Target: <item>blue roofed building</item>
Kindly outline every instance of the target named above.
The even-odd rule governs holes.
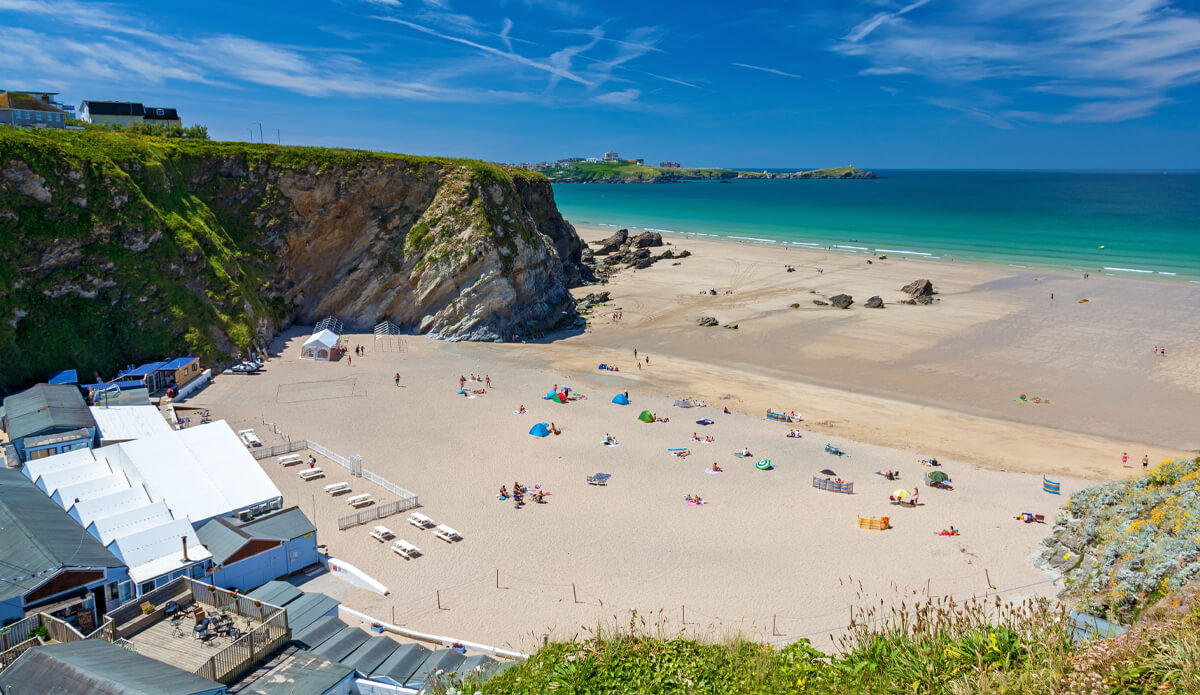
[[[25,652],[0,674],[0,690],[14,695],[28,693],[42,695],[199,695],[224,695],[227,691],[224,685],[97,638],[35,647]]]
[[[223,588],[235,588],[243,591],[298,572],[320,562],[317,550],[316,527],[297,506],[260,516],[245,513],[240,516],[222,516],[214,518],[196,529],[200,540],[213,554],[213,568],[210,581]]]

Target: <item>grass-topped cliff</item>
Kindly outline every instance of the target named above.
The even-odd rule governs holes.
[[[540,171],[552,181],[558,183],[667,183],[681,181],[749,179],[863,179],[876,178],[873,172],[861,170],[851,166],[819,169],[790,173],[754,172],[715,168],[673,168],[650,166],[629,161],[609,162],[581,162],[573,162],[569,167],[548,167]]]
[[[192,352],[208,363],[239,352],[291,322],[333,315],[360,329],[386,317],[413,330],[457,338],[492,339],[541,331],[558,321],[571,305],[566,285],[580,280],[579,254],[584,245],[556,210],[548,182],[541,175],[482,162],[351,150],[183,140],[104,131],[32,131],[0,127],[0,351],[0,391],[36,381],[53,369],[78,368],[89,377],[93,368],[106,377],[126,363]]]

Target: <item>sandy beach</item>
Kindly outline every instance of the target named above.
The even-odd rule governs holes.
[[[1063,499],[1042,492],[1043,473],[1061,481],[1064,495],[1099,480],[1138,474],[1144,453],[1154,463],[1200,445],[1190,415],[1200,410],[1193,288],[1103,278],[1080,279],[961,264],[891,261],[709,241],[672,239],[695,255],[676,266],[666,262],[578,292],[609,290],[614,296],[582,333],[526,344],[448,344],[408,335],[403,352],[377,351],[372,336],[346,335],[347,344],[366,346],[365,356],[328,364],[299,360],[305,329],[296,327],[275,341],[265,372],[252,376],[224,375],[191,400],[238,428],[255,427],[268,445],[281,441],[264,420],[294,440],[311,439],[343,455],[362,454],[365,467],[420,495],[421,512],[462,532],[464,540],[449,545],[395,516],[381,522],[426,553],[408,562],[368,537],[369,525],[338,532],[336,518],[351,511],[343,499],[323,494],[322,485],[343,480],[385,502],[389,494],[318,457],[328,477],[307,483],[269,458],[261,463],[286,497],[312,516],[331,553],[359,566],[391,588],[387,598],[357,590],[347,597],[350,606],[415,629],[529,650],[543,637],[568,638],[602,623],[628,624],[633,611],[652,625],[714,639],[736,632],[778,643],[805,637],[825,642],[848,622],[849,607],[926,595],[1050,596],[1059,591],[1027,559],[1049,527],[1015,521],[1017,512],[1044,514],[1049,524]],[[923,276],[933,280],[942,300],[933,306],[898,306],[901,285]],[[545,504],[500,502],[497,491],[516,482],[550,492]],[[954,491],[927,489],[920,460],[933,456],[952,480]],[[853,496],[816,490],[812,478],[826,467],[855,486]],[[764,419],[767,407],[803,413],[802,438],[788,438],[789,425]],[[489,375],[494,386],[473,399],[459,395],[459,375]],[[811,304],[814,297],[849,292],[857,303],[847,312]],[[892,489],[920,487],[920,507],[899,508],[888,503]],[[560,405],[541,398],[556,384],[588,396]],[[858,529],[857,517],[890,517],[893,529],[883,532]],[[563,434],[539,439],[527,433],[537,422],[553,422]],[[701,313],[740,327],[736,330],[695,326]],[[584,478],[599,471],[613,475],[606,488],[587,485]],[[686,396],[705,400],[708,408],[678,408],[672,402]],[[646,424],[636,419],[644,408],[671,422]],[[861,308],[871,294],[885,299],[885,310]],[[1021,393],[1050,399],[1050,404],[1016,403]],[[688,493],[704,497],[702,507],[684,504]],[[775,470],[756,470],[759,458],[770,458]],[[1155,359],[1154,345],[1168,345],[1168,357]],[[826,454],[825,444],[840,446],[848,456]],[[597,371],[600,362],[619,365],[620,372]],[[628,390],[631,406],[609,402]],[[682,446],[692,454],[682,459],[667,451]],[[606,433],[617,437],[620,447],[603,446]],[[898,482],[875,473],[898,469]],[[587,240],[609,232],[580,229]],[[936,535],[953,524],[960,536]],[[715,461],[725,472],[705,473]]]

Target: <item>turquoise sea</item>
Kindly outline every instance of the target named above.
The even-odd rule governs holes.
[[[893,171],[878,171],[876,180],[753,180],[652,185],[620,184],[555,184],[554,189],[559,208],[572,223],[606,225],[814,247],[831,247],[849,253],[878,253],[989,262],[1021,267],[1042,268],[1200,283],[1200,172],[1110,173],[951,171]]]

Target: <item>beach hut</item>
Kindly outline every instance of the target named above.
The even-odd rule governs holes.
[[[629,405],[630,401],[623,393],[619,393],[612,399],[612,403],[620,405]]]
[[[329,329],[324,329],[311,335],[303,344],[301,358],[310,360],[323,361],[332,361],[337,359],[336,347],[340,337]]]
[[[650,423],[654,422],[654,417],[650,410],[643,410],[638,417],[639,420],[646,423]]]
[[[530,429],[529,434],[538,437],[547,437],[550,433],[548,424],[543,422],[539,422]]]

